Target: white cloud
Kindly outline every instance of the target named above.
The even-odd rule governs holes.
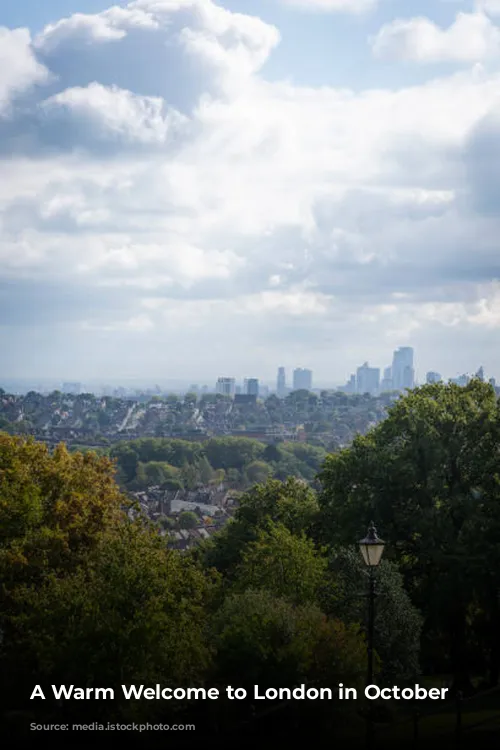
[[[115,87],[105,87],[98,83],[93,83],[86,87],[69,88],[45,100],[41,107],[49,112],[60,107],[68,112],[80,123],[112,139],[118,138],[137,143],[165,144],[172,130],[174,136],[182,127],[187,125],[187,120],[174,110],[166,111],[164,100],[159,97],[143,97]]]
[[[208,0],[146,0],[101,14],[73,17],[44,30],[35,50],[56,77],[0,125],[0,143],[14,154],[0,160],[0,262],[11,293],[0,294],[0,316],[18,326],[43,315],[48,329],[61,319],[76,332],[70,355],[87,367],[82,336],[103,334],[106,345],[92,344],[92,362],[105,370],[115,365],[133,335],[135,359],[143,369],[174,367],[172,352],[182,352],[179,364],[194,376],[199,368],[232,361],[249,370],[260,358],[273,369],[279,353],[303,362],[307,355],[333,377],[365,359],[376,360],[381,344],[388,349],[411,339],[422,346],[444,328],[470,336],[460,352],[472,352],[480,335],[494,336],[499,302],[487,283],[498,273],[497,246],[499,220],[476,206],[476,198],[494,195],[496,161],[484,157],[485,143],[500,142],[497,108],[500,74],[475,68],[410,87],[361,91],[308,87],[264,80],[262,66],[278,39],[277,30],[262,21],[226,11]],[[57,362],[55,334],[46,344],[47,357]],[[350,359],[335,356],[337,372],[331,372],[333,354],[345,347]],[[168,65],[156,64],[154,55],[168,49]],[[444,356],[442,342],[436,341],[431,356]]]
[[[30,32],[26,29],[19,29],[11,30],[0,26],[0,114],[8,106],[15,95],[29,88],[35,84],[45,82],[48,77],[48,73],[44,66],[37,62],[31,46]]]
[[[482,12],[474,13],[458,13],[454,22],[445,30],[426,17],[417,17],[406,20],[398,19],[382,27],[372,42],[372,48],[375,55],[380,58],[396,60],[406,60],[421,63],[454,62],[479,62],[500,58],[500,29]]]
[[[289,6],[299,8],[310,11],[335,12],[358,14],[364,13],[378,6],[379,0],[281,0],[282,3]]]
[[[140,94],[153,92],[164,97],[171,103],[172,96],[179,96],[191,104],[202,93],[226,93],[237,90],[242,78],[258,71],[280,39],[277,29],[256,17],[231,12],[209,0],[138,0],[123,8],[115,7],[97,14],[77,14],[46,27],[35,40],[35,47],[39,55],[59,76],[64,85],[68,80],[68,64],[73,72],[77,63],[79,77],[88,84],[96,80],[95,74],[105,78],[114,77],[119,88],[129,88]],[[108,83],[100,78],[99,83]]]
[[[47,25],[35,41],[35,48],[48,52],[71,39],[72,43],[88,44],[121,40],[126,36],[127,31],[135,27],[147,29],[154,29],[158,27],[158,22],[152,15],[139,8],[135,9],[131,6],[124,8],[115,6],[98,14],[92,15],[78,13],[52,24]]]
[[[483,12],[493,17],[500,15],[500,0],[476,0],[476,8],[478,12]]]

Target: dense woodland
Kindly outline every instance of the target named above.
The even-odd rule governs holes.
[[[207,485],[225,482],[234,489],[246,489],[257,483],[261,483],[272,477],[283,480],[292,475],[313,484],[328,453],[322,448],[304,443],[284,442],[269,445],[254,439],[229,437],[225,438],[212,438],[203,443],[164,438],[147,438],[116,444],[110,451],[102,451],[116,461],[117,471],[117,480],[124,489],[136,491],[155,485],[168,489],[193,489],[199,485]]]
[[[466,695],[500,684],[500,407],[493,388],[474,379],[467,387],[437,385],[420,387],[394,403],[385,419],[344,449],[324,456],[307,446],[274,447],[280,456],[263,456],[268,447],[251,445],[243,461],[240,445],[216,440],[203,446],[174,441],[139,441],[115,449],[122,482],[136,482],[140,467],[175,479],[186,466],[204,466],[207,472],[245,470],[261,461],[275,476],[254,475],[258,483],[245,490],[233,520],[207,542],[186,553],[169,550],[156,528],[142,518],[130,519],[126,512],[127,499],[116,482],[116,467],[108,456],[57,449],[23,437],[0,434],[0,704],[3,715],[15,727],[26,714],[48,722],[68,715],[81,720],[195,721],[206,737],[254,731],[256,707],[249,701],[188,704],[154,701],[114,702],[29,702],[34,683],[110,687],[131,684],[174,686],[292,686],[303,684],[364,686],[366,671],[366,572],[356,545],[372,518],[387,546],[377,575],[375,635],[377,683],[400,686],[438,677]],[[315,736],[339,737],[366,710],[362,702],[306,702],[293,706],[295,732],[314,722]],[[287,455],[320,473],[314,487],[285,474]],[[390,723],[397,708],[383,706],[378,721]]]

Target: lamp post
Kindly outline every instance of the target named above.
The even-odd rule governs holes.
[[[371,522],[366,537],[358,542],[365,563],[368,568],[369,578],[369,596],[368,629],[368,664],[367,685],[373,684],[373,656],[374,624],[375,614],[374,610],[375,592],[375,568],[379,565],[383,552],[385,544],[378,536],[373,522]],[[367,726],[367,747],[371,746],[373,730],[371,719],[368,717]]]

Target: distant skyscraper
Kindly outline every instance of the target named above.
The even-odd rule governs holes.
[[[235,378],[225,377],[221,377],[217,379],[216,389],[216,393],[228,396],[234,396],[236,391]]]
[[[279,367],[278,371],[277,380],[277,394],[279,398],[284,398],[286,394],[286,373],[284,367]]]
[[[244,393],[248,395],[252,395],[259,396],[259,380],[256,378],[249,378],[244,380]]]
[[[380,384],[380,368],[373,368],[369,366],[368,362],[365,362],[362,366],[357,369],[356,382],[356,389],[357,393],[362,394],[368,393],[371,395],[375,395],[378,393]]]
[[[312,390],[312,371],[307,369],[298,368],[293,371],[293,390]]]
[[[392,373],[393,386],[394,390],[401,391],[414,388],[414,365],[413,361],[414,353],[413,348],[409,347],[401,347],[395,351],[393,356]]]
[[[463,387],[467,386],[471,380],[471,376],[467,373],[458,376],[454,378],[450,378],[449,382],[456,385]]]
[[[426,374],[426,383],[429,384],[434,384],[438,383],[442,381],[442,377],[441,374],[436,372],[431,371]]]
[[[392,367],[389,366],[384,369],[384,374],[380,384],[380,392],[383,393],[389,392],[393,390]]]
[[[485,378],[484,371],[484,367],[482,366],[480,366],[475,376],[477,378],[483,382],[484,382]]]

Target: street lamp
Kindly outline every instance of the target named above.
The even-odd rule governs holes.
[[[361,552],[365,563],[370,569],[379,565],[383,553],[385,542],[379,538],[378,538],[376,529],[372,521],[369,527],[367,536],[359,542]]]
[[[367,685],[373,685],[373,652],[374,630],[374,618],[375,582],[374,573],[381,560],[385,544],[378,536],[373,522],[371,522],[366,537],[358,542],[365,563],[368,568],[369,576],[369,606],[368,629],[368,666]],[[367,747],[371,746],[373,731],[372,721],[368,717],[367,724]]]
[[[385,544],[377,535],[377,530],[371,521],[366,537],[359,542],[360,549],[365,563],[367,565],[369,573],[369,609],[368,632],[368,683],[370,686],[373,682],[373,645],[374,623],[374,600],[375,596],[374,577],[375,568],[379,565],[383,552]]]

